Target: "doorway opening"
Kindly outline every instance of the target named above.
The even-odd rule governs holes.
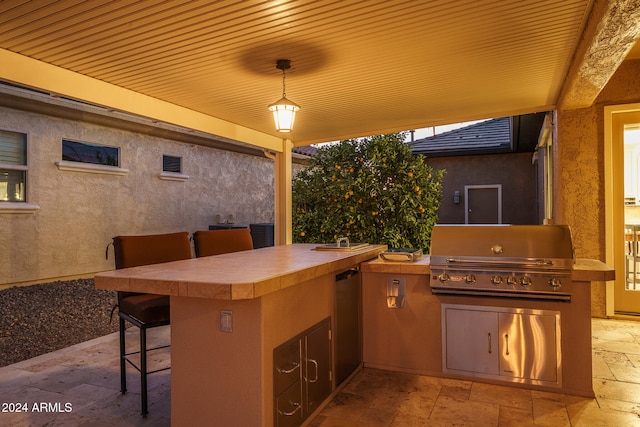
[[[606,225],[606,262],[615,267],[616,279],[612,284],[607,283],[607,315],[640,315],[640,104],[605,107],[605,195]]]

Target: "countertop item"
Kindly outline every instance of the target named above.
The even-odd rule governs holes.
[[[379,258],[384,261],[399,262],[413,262],[421,258],[423,253],[421,249],[403,248],[391,248],[379,254]]]
[[[351,243],[347,242],[346,244],[335,243],[331,243],[322,245],[319,245],[314,248],[315,250],[334,251],[354,251],[359,250],[368,246],[368,243]]]
[[[362,272],[372,273],[397,274],[426,275],[428,278],[430,274],[430,257],[427,255],[414,262],[409,263],[407,262],[403,262],[385,261],[379,258],[368,261],[362,264],[361,269]]]

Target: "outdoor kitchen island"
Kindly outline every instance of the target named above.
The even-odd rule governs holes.
[[[173,425],[274,426],[274,389],[280,385],[274,383],[274,350],[295,338],[325,327],[335,330],[336,294],[336,276],[375,257],[387,247],[382,245],[371,245],[352,251],[318,251],[315,244],[294,244],[118,270],[101,273],[95,276],[96,287],[102,289],[152,293],[171,296],[171,417]],[[287,370],[299,373],[301,368],[292,362]],[[295,406],[286,411],[298,413],[302,410]],[[330,381],[330,392],[336,387]]]
[[[432,276],[432,257],[427,256],[415,262],[409,263],[372,260],[362,264],[363,298],[363,363],[365,367],[423,375],[471,380],[590,397],[594,396],[592,382],[591,289],[593,281],[602,286],[614,277],[614,270],[600,261],[578,258],[572,268],[573,291],[570,301],[466,295],[440,295],[433,293],[432,286],[439,281]],[[549,371],[557,377],[551,381],[530,380],[531,371],[518,374],[505,375],[500,360],[510,350],[499,345],[505,338],[493,333],[488,341],[486,330],[476,346],[470,335],[464,336],[470,346],[457,351],[453,358],[446,359],[445,348],[447,330],[443,315],[447,308],[461,308],[465,318],[462,327],[471,334],[484,326],[483,321],[487,317],[497,319],[512,312],[525,315],[554,311],[559,321],[557,332],[559,354],[546,352],[541,356],[541,345],[521,345],[521,351],[525,362],[530,359],[537,367],[557,363],[558,371]],[[400,283],[404,297],[404,306],[390,309],[384,302],[391,283]],[[446,371],[449,363],[458,363],[458,355],[469,356],[470,363],[460,369]],[[534,327],[534,335],[543,335],[543,321]],[[516,357],[519,352],[511,348]]]

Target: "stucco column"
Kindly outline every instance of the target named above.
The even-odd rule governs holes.
[[[283,245],[292,243],[292,154],[293,142],[287,139],[282,139],[282,151],[276,153],[275,158],[274,170],[275,182],[274,221],[274,235],[275,245]]]
[[[554,211],[556,223],[570,225],[577,257],[604,260],[604,252],[603,241],[605,220],[604,215],[604,181],[602,173],[603,163],[602,124],[601,108],[595,107],[573,110],[559,111],[557,124],[558,142],[556,149],[556,183],[555,187],[556,203]]]
[[[622,172],[622,155],[619,151],[617,163],[605,159],[605,149],[613,156],[612,138],[605,139],[605,107],[622,105],[621,110],[625,110],[624,104],[640,102],[640,90],[637,84],[637,77],[640,71],[640,60],[628,60],[618,69],[590,107],[558,111],[558,129],[556,190],[557,202],[555,213],[557,223],[571,225],[576,257],[598,259],[616,267],[616,275],[624,278],[624,257],[618,256],[623,262],[615,261],[615,251],[621,251],[624,221],[623,182],[604,184],[614,178],[613,171]],[[593,315],[600,317],[613,314],[612,290],[609,283],[606,288],[593,282],[592,287],[592,305]],[[616,185],[617,195],[613,194]],[[612,135],[612,128],[607,133]]]

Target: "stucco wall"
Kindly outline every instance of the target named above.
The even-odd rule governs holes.
[[[640,102],[640,60],[624,62],[590,108],[562,111],[558,111],[558,132],[556,182],[556,223],[571,225],[577,258],[593,258],[605,261],[605,243],[604,154],[604,106]],[[594,285],[592,289],[592,313],[599,317],[605,315],[606,299],[603,285]]]
[[[498,184],[502,185],[502,223],[507,224],[538,224],[542,220],[538,218],[537,193],[537,165],[531,163],[533,153],[514,153],[510,154],[501,154],[428,158],[427,163],[435,169],[446,169],[443,181],[443,199],[438,212],[438,222],[443,224],[450,223],[465,223],[465,185],[489,185]],[[453,191],[460,191],[460,204],[453,203]]]
[[[558,223],[569,224],[572,229],[577,257],[605,260],[605,217],[604,194],[604,106],[640,102],[640,60],[624,62],[590,108],[558,112],[557,177],[557,196],[556,217]]]
[[[86,275],[113,268],[113,251],[109,250],[109,260],[105,260],[105,249],[113,236],[124,234],[145,234],[206,229],[215,222],[216,214],[226,219],[231,213],[237,223],[273,222],[274,168],[270,159],[154,137],[134,132],[87,123],[51,117],[35,113],[0,107],[0,129],[26,133],[28,137],[28,203],[40,206],[36,213],[22,214],[0,213],[0,285],[72,276]],[[61,142],[62,138],[120,147],[121,167],[130,171],[123,176],[64,171],[58,169],[54,163],[61,160]],[[186,181],[169,181],[159,179],[163,154],[183,157],[183,174],[190,176]]]

